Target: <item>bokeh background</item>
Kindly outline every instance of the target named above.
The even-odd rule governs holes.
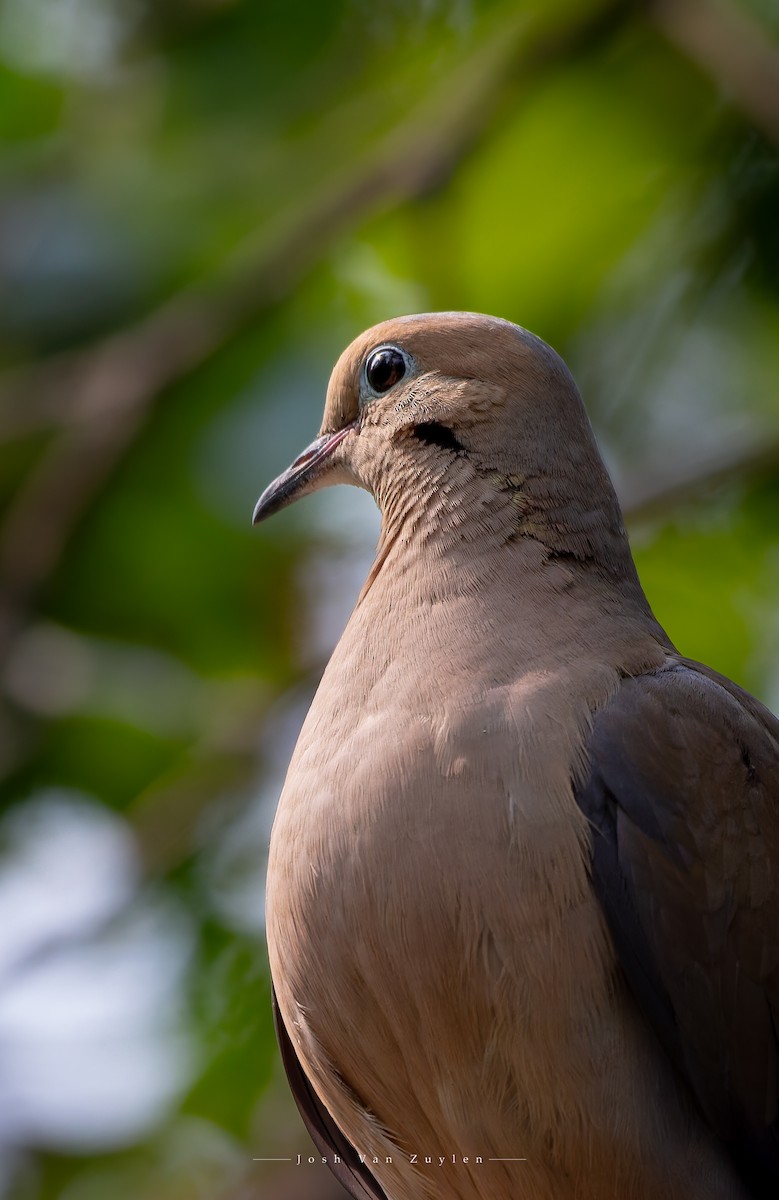
[[[276,796],[308,701],[367,570],[379,523],[369,496],[342,488],[314,496],[253,532],[250,513],[259,491],[316,433],[329,369],[343,346],[367,324],[401,312],[462,308],[499,314],[532,328],[564,353],[578,379],[624,503],[642,578],[657,613],[677,643],[779,707],[779,16],[776,0],[285,0],[0,0],[0,771],[0,1194],[27,1200],[336,1200],[327,1169],[255,1160],[309,1153],[275,1054],[262,923],[264,858]]]

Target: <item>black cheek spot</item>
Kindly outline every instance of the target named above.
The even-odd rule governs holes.
[[[425,422],[415,426],[412,432],[417,439],[425,444],[432,445],[455,452],[462,452],[465,448],[456,437],[452,430],[438,422]]]

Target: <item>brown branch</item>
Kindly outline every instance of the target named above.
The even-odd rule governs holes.
[[[171,300],[148,318],[88,349],[59,356],[9,376],[0,390],[0,434],[14,435],[54,423],[65,426],[17,493],[0,536],[0,572],[6,599],[6,610],[0,613],[0,647],[6,643],[36,591],[56,567],[79,520],[137,434],[153,401],[163,389],[195,368],[251,320],[286,296],[347,227],[422,195],[445,180],[529,78],[534,66],[546,63],[555,52],[564,53],[602,23],[605,14],[626,11],[624,5],[611,2],[576,18],[569,27],[537,30],[524,16],[505,26],[452,79],[382,143],[370,160],[262,239],[242,246],[211,286]]]
[[[648,10],[652,19],[667,39],[706,72],[747,118],[775,144],[779,146],[779,49],[768,41],[763,30],[741,7],[737,9],[727,0],[650,0]]]
[[[523,19],[500,34],[465,65],[460,80],[452,80],[382,144],[369,162],[261,241],[242,246],[211,286],[173,298],[144,320],[86,350],[62,355],[7,376],[0,387],[0,435],[10,436],[53,425],[66,425],[18,491],[0,537],[0,571],[10,609],[0,616],[0,643],[9,636],[14,611],[19,612],[56,566],[79,519],[141,428],[148,408],[164,388],[198,366],[252,318],[285,297],[348,225],[421,195],[450,174],[537,66],[572,48],[611,17],[625,15],[625,4],[605,4],[563,30],[537,32]],[[652,0],[648,11],[667,37],[707,69],[760,128],[779,143],[779,53],[766,42],[755,23],[721,0]]]
[[[773,442],[753,443],[740,446],[685,469],[676,476],[664,476],[635,481],[621,501],[625,519],[632,524],[646,520],[653,520],[717,487],[752,476],[779,471],[779,440]]]
[[[530,78],[533,68],[567,52],[625,5],[611,0],[569,28],[534,33],[526,16],[506,26],[462,66],[459,78],[452,78],[377,146],[373,154],[337,183],[319,191],[313,201],[259,236],[252,235],[238,247],[208,287],[174,297],[141,322],[83,350],[56,355],[43,362],[9,371],[0,381],[0,437],[6,439],[55,426],[90,419],[96,414],[141,405],[161,389],[199,364],[247,321],[271,305],[280,302],[347,228],[420,196],[443,183],[482,136],[496,114]]]

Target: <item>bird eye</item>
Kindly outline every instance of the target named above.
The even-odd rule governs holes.
[[[394,347],[389,346],[373,351],[367,360],[365,368],[365,377],[369,386],[374,393],[381,394],[387,392],[403,378],[407,369],[407,361],[401,351]]]

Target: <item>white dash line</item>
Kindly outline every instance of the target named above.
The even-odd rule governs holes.
[[[290,1162],[292,1161],[291,1157],[253,1157],[251,1161],[260,1162]]]

